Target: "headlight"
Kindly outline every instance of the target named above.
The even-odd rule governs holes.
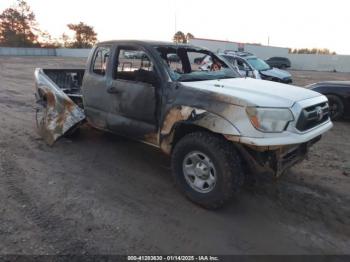
[[[294,120],[293,114],[289,109],[283,108],[268,108],[250,107],[246,107],[246,111],[253,126],[257,129],[263,132],[282,132],[287,126],[289,122]]]

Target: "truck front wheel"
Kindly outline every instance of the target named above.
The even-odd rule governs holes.
[[[175,181],[177,185],[184,194],[188,198],[195,203],[209,209],[215,209],[221,207],[232,198],[234,194],[238,192],[243,183],[243,175],[240,158],[238,154],[231,144],[227,142],[224,138],[205,132],[195,132],[187,135],[180,140],[176,145],[172,154],[172,170]]]

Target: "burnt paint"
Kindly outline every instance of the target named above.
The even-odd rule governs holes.
[[[177,122],[185,122],[203,127],[214,132],[225,133],[221,126],[228,128],[232,126],[232,130],[226,130],[228,134],[238,134],[233,125],[221,116],[224,111],[229,109],[228,101],[224,101],[224,97],[219,97],[216,93],[187,87],[178,82],[171,81],[167,67],[157,50],[151,44],[137,41],[114,41],[99,44],[91,52],[83,80],[82,95],[85,112],[88,121],[95,127],[148,142],[162,148],[166,141],[171,145],[171,135]],[[116,62],[118,47],[128,47],[137,48],[145,51],[154,65],[157,80],[153,85],[139,82],[116,80],[112,69]],[[91,67],[95,52],[100,47],[110,48],[110,57],[105,75],[99,75],[93,72]],[[120,92],[114,93],[107,92],[110,87],[116,87]],[[210,51],[194,47],[189,47],[193,50],[209,53]],[[177,46],[165,44],[163,48],[177,48]],[[55,72],[47,71],[54,78]],[[61,123],[66,119],[60,118]]]
[[[38,133],[39,133],[50,146],[59,138],[72,128],[85,119],[85,116],[82,109],[78,106],[60,89],[57,86],[41,69],[36,69],[35,73],[36,79],[36,92],[37,106],[36,113]]]

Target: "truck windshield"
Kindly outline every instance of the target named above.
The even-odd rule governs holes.
[[[196,49],[188,47],[174,46],[162,46],[156,48],[164,62],[172,79],[172,80],[185,82],[196,81],[233,78],[240,77],[239,73],[237,72],[223,60],[209,51],[205,50]]]
[[[259,71],[265,71],[271,69],[271,68],[266,62],[261,59],[257,58],[248,58],[247,60],[250,65],[255,69]]]

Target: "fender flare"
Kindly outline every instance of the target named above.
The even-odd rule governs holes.
[[[229,121],[223,117],[205,110],[193,107],[187,106],[175,106],[168,111],[165,117],[160,131],[160,135],[161,141],[160,146],[163,151],[169,154],[171,150],[171,146],[173,139],[174,135],[174,131],[177,125],[182,123],[195,125],[206,129],[214,133],[222,134],[223,135],[240,136],[239,130]]]

